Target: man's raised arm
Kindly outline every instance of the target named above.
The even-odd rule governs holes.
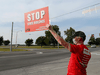
[[[54,37],[59,43],[60,44],[69,50],[71,49],[70,44],[70,43],[64,41],[53,29],[52,26],[50,26],[49,24],[46,26],[51,33]]]

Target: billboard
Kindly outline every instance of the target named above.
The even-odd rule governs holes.
[[[39,31],[46,30],[48,30],[44,27],[48,24],[49,24],[49,14],[48,7],[44,7],[44,8],[39,9],[28,12],[24,14],[25,19],[24,17],[25,20],[25,32]]]

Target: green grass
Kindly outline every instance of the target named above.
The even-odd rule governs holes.
[[[86,47],[92,47],[90,45]]]
[[[90,45],[86,47],[92,47]],[[96,45],[96,47],[99,47],[99,45]]]
[[[58,46],[54,46],[56,47],[52,46],[41,46],[43,47],[39,46],[18,46],[18,48],[28,48],[41,49],[58,49]],[[11,46],[0,46],[0,47],[4,47],[4,49],[2,48],[0,48],[0,51],[10,51],[10,47]],[[25,51],[27,50],[19,49],[14,49],[11,51]],[[59,46],[59,49],[64,49],[64,47],[63,46]],[[15,46],[11,47],[14,48],[15,48]],[[90,47],[92,46],[88,46],[86,47]],[[7,49],[8,47],[9,49]]]
[[[39,46],[18,46],[18,48],[30,48],[43,49],[58,49],[58,46],[54,46],[56,47],[52,46],[41,46],[43,47]],[[65,48],[63,46],[59,46],[60,49]]]
[[[58,46],[54,46],[56,47],[52,46],[41,46],[43,47],[39,46],[19,46],[16,48],[28,48],[41,49],[58,49]],[[2,47],[6,48],[10,48],[10,46],[0,46],[2,49]],[[59,46],[59,49],[63,49],[64,47],[63,46]],[[15,48],[15,46],[12,46],[12,48]]]
[[[39,46],[18,46],[18,48],[30,48],[43,49],[58,49],[58,46],[54,46],[56,47],[52,46],[41,46],[43,47]],[[63,46],[59,46],[59,49],[64,49],[64,47]],[[90,47],[92,46],[88,46],[86,47]]]
[[[8,51],[9,53],[10,49],[8,48],[0,48],[0,51],[5,51],[3,52]],[[27,51],[29,50],[19,49],[12,49],[12,51]]]

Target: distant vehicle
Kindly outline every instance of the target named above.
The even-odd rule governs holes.
[[[18,44],[16,44],[15,46],[17,49],[18,45]]]
[[[96,48],[96,45],[91,45],[91,48]]]

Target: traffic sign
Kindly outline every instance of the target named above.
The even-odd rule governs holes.
[[[48,23],[49,25],[49,14],[48,7],[44,7],[44,8],[39,9],[28,12],[24,14],[25,20],[25,32],[29,32],[36,31],[49,30],[45,27]]]

